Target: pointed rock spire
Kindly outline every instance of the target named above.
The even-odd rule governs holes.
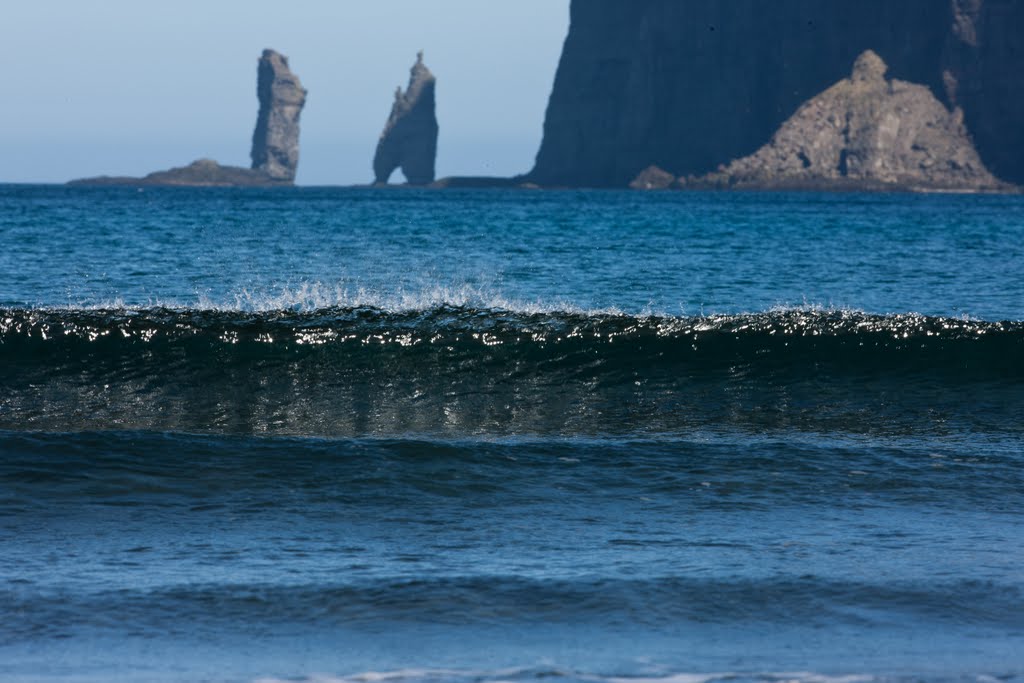
[[[423,62],[423,52],[419,51],[416,62],[411,69],[409,84],[404,92],[398,87],[390,115],[378,142],[373,163],[376,183],[386,183],[396,168],[400,167],[408,183],[416,185],[427,184],[434,180],[438,130],[435,108],[435,78]]]

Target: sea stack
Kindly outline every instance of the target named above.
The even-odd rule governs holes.
[[[434,181],[437,140],[439,130],[435,110],[435,78],[423,62],[423,54],[421,50],[410,72],[410,78],[407,90],[397,89],[391,112],[378,143],[373,163],[376,184],[386,184],[395,169],[400,167],[408,183],[412,185],[425,185]]]
[[[960,109],[949,110],[923,85],[886,79],[887,65],[875,52],[867,50],[856,59],[852,74],[802,105],[777,131],[770,142],[752,155],[734,161],[719,172],[707,175],[706,180],[724,187],[836,189],[887,189],[978,191],[1002,189],[1003,185],[987,170],[967,133]]]
[[[299,119],[307,94],[296,75],[289,70],[287,57],[267,48],[259,59],[257,91],[260,106],[251,151],[252,167],[223,166],[211,159],[199,159],[188,165],[151,173],[142,177],[104,176],[74,180],[68,184],[75,185],[223,187],[266,186],[289,186],[294,183],[299,155]]]
[[[265,49],[259,61],[257,92],[259,103],[259,111],[251,149],[252,169],[261,171],[274,181],[294,181],[299,159],[299,120],[307,94],[298,77],[290,70],[287,57],[271,49]]]

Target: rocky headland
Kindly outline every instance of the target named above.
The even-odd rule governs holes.
[[[809,100],[850,74],[850,66],[865,50],[873,50],[889,67],[894,83],[921,84],[949,111],[962,111],[963,125],[988,170],[1005,181],[1024,183],[1024,54],[1018,33],[1024,25],[1024,2],[1013,0],[863,0],[855,3],[814,0],[685,0],[572,0],[570,25],[547,110],[542,143],[528,181],[544,186],[625,187],[651,165],[672,176],[701,176],[756,153]],[[913,90],[898,96],[899,101],[918,101],[921,91]]]
[[[887,66],[877,54],[868,50],[856,59],[851,75],[806,102],[777,131],[770,142],[753,154],[737,160],[708,175],[681,179],[681,187],[755,189],[902,189],[922,191],[998,191],[1007,188],[987,170],[965,130],[961,109],[949,111],[926,86],[886,78]],[[649,168],[630,185],[644,189],[669,186],[666,172],[644,188],[643,177],[653,177]]]
[[[252,168],[221,165],[210,159],[199,159],[186,166],[155,172],[142,177],[101,176],[70,181],[71,185],[94,186],[184,186],[207,187],[244,186],[288,186],[294,183],[299,157],[299,119],[307,94],[297,76],[290,71],[287,58],[273,50],[263,50],[258,66],[257,93],[259,101],[259,109],[251,150]]]
[[[377,144],[373,165],[376,184],[386,184],[395,170],[400,168],[409,185],[428,185],[435,180],[435,165],[439,127],[436,119],[435,104],[436,79],[423,62],[423,53],[419,52],[415,63],[411,69],[409,82],[405,91],[398,87],[389,117]]]

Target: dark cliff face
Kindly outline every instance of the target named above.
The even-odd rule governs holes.
[[[1011,180],[1024,180],[1024,154],[1020,121],[1024,121],[1024,56],[1018,45],[1023,3],[1015,0],[862,0],[856,3],[813,0],[630,0],[572,0],[571,23],[546,116],[543,142],[529,180],[545,185],[623,186],[652,163],[676,175],[702,174],[756,151],[804,102],[848,74],[850,65],[863,50],[872,49],[887,62],[893,77],[926,85],[951,106],[951,84],[984,160],[993,171]],[[1007,152],[1007,140],[1018,146]],[[973,33],[974,45],[964,39]]]
[[[427,67],[423,64],[421,52],[411,70],[409,84],[404,92],[398,88],[390,115],[378,142],[373,163],[376,183],[386,183],[396,168],[400,167],[408,183],[415,185],[429,184],[434,180],[437,143],[439,129],[435,111],[435,78]]]
[[[252,168],[261,171],[273,180],[293,181],[297,170],[299,155],[299,119],[307,94],[297,76],[290,70],[287,58],[279,53],[268,49],[263,52],[259,62],[257,92],[260,105],[251,153]]]
[[[986,164],[998,177],[1024,185],[1024,3],[1020,0],[954,0],[954,29],[947,58],[946,79],[949,101],[964,110],[967,126]]]

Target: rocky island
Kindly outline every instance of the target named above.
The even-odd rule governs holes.
[[[259,60],[257,90],[259,109],[251,151],[252,167],[248,168],[221,165],[210,159],[200,159],[186,166],[152,173],[140,178],[102,176],[71,181],[71,185],[185,186],[288,186],[294,183],[299,157],[299,119],[307,94],[297,76],[290,70],[287,58],[274,50],[266,49]]]
[[[426,185],[434,182],[437,141],[439,129],[435,111],[435,91],[436,79],[423,62],[422,50],[417,56],[417,60],[411,69],[409,82],[405,91],[398,87],[389,117],[377,145],[373,163],[376,184],[387,184],[394,171],[400,167],[409,185]]]

